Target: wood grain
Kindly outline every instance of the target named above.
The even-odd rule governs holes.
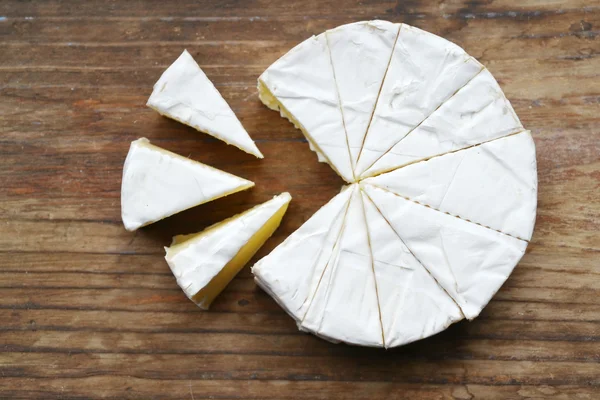
[[[5,0],[0,3],[0,345],[0,398],[21,399],[516,399],[600,399],[600,4],[599,0],[369,1],[310,0],[289,2],[257,1],[145,1]],[[459,323],[433,338],[388,352],[331,344],[301,332],[268,295],[256,288],[246,267],[216,301],[211,312],[202,312],[184,297],[164,262],[162,248],[174,234],[194,232],[287,190],[295,197],[281,227],[255,258],[265,255],[338,191],[342,181],[325,165],[319,164],[299,132],[257,101],[255,79],[271,62],[308,36],[347,22],[373,18],[406,22],[449,38],[480,60],[493,72],[536,142],[539,177],[539,209],[534,238],[517,269],[477,320]],[[185,212],[134,233],[125,232],[120,221],[120,176],[129,141],[144,135],[161,146],[257,182],[255,188]],[[187,47],[223,94],[265,155],[263,162],[178,123],[160,117],[144,105],[158,76]]]

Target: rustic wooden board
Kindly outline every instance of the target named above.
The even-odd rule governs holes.
[[[36,1],[2,0],[0,10],[0,398],[23,399],[365,399],[386,398],[427,399],[600,399],[600,4],[599,0],[375,1],[306,0],[294,2],[265,0],[245,1]],[[264,256],[340,189],[341,181],[326,165],[319,164],[299,132],[257,101],[256,76],[285,51],[308,36],[343,23],[376,17],[413,24],[451,39],[486,64],[500,82],[526,127],[532,130],[537,147],[539,178],[539,211],[533,242],[512,276],[477,320],[458,324],[430,339],[388,352],[331,344],[297,331],[293,322],[265,293],[256,288],[246,267],[207,313],[196,308],[177,287],[161,255],[171,235],[195,231],[287,190],[295,196],[282,226],[256,257]],[[142,135],[167,148],[255,181],[257,188],[193,209],[132,234],[121,226],[119,200],[121,167],[130,141]],[[225,96],[265,155],[263,162],[175,122],[163,119],[144,105],[155,80],[185,47],[191,52]]]

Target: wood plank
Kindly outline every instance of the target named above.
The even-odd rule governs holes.
[[[360,400],[369,400],[375,398],[440,400],[489,399],[507,399],[520,400],[540,398],[551,400],[562,400],[594,398],[600,394],[600,389],[588,386],[556,385],[533,386],[529,385],[502,385],[498,386],[471,384],[460,385],[369,382],[325,382],[260,380],[240,381],[227,381],[200,379],[158,381],[152,379],[125,377],[90,376],[81,378],[46,379],[40,378],[6,378],[0,383],[0,387],[5,389],[4,393],[14,399],[43,399],[47,400],[60,399],[79,399],[83,396],[89,399],[175,399],[189,398],[195,400],[208,399],[239,399],[243,398],[319,400],[339,397]],[[105,388],[99,393],[96,388]]]
[[[65,17],[26,19],[6,17],[8,23],[0,24],[0,34],[6,43],[26,42],[31,43],[71,43],[75,41],[82,43],[109,43],[207,41],[232,41],[247,40],[250,34],[254,40],[268,41],[273,40],[299,40],[343,24],[356,21],[361,15],[338,14],[331,16],[316,16],[309,20],[304,17],[286,16],[276,16],[272,18],[206,19],[201,22],[192,18],[144,18],[136,19],[115,17],[109,25],[106,19],[80,19]],[[543,19],[544,23],[539,23],[541,18],[520,19],[512,18],[461,18],[437,14],[424,14],[412,23],[421,28],[441,35],[451,40],[461,41],[470,36],[485,38],[529,39],[539,37],[557,37],[569,35],[585,37],[594,37],[598,32],[596,28],[600,22],[599,14],[590,10],[580,9],[566,12],[545,15]]]
[[[334,0],[309,0],[298,3],[286,4],[264,0],[254,1],[251,7],[245,7],[235,2],[228,2],[225,7],[215,7],[209,2],[199,2],[191,0],[181,1],[176,9],[158,1],[145,2],[143,8],[136,4],[115,4],[111,7],[103,7],[104,3],[98,0],[86,2],[85,6],[74,0],[55,2],[34,2],[23,4],[16,0],[6,0],[0,9],[3,15],[10,17],[65,17],[105,17],[109,16],[147,18],[173,17],[219,18],[227,17],[236,18],[257,18],[266,17],[275,18],[295,16],[304,18],[339,15],[339,3]],[[344,7],[344,14],[373,18],[373,13],[381,18],[399,17],[407,15],[431,13],[452,16],[453,12],[459,17],[467,19],[477,18],[496,19],[500,18],[511,19],[541,18],[547,15],[567,12],[569,10],[594,9],[587,0],[570,0],[565,8],[565,2],[558,0],[543,1],[535,0],[526,0],[516,4],[511,0],[499,0],[491,2],[479,2],[473,3],[466,0],[447,0],[440,3],[418,2],[411,2],[405,5],[387,0],[376,0],[366,4],[359,1],[348,1]]]
[[[517,382],[527,385],[583,385],[598,386],[600,382],[600,364],[593,362],[558,361],[548,362],[497,360],[454,360],[419,358],[404,361],[400,352],[372,350],[369,355],[349,357],[343,356],[292,356],[209,354],[198,355],[192,354],[161,355],[149,354],[70,354],[52,353],[51,359],[45,353],[1,353],[0,358],[0,372],[6,378],[28,377],[69,378],[85,377],[92,373],[96,375],[127,376],[140,378],[191,379],[195,378],[236,380],[240,379],[360,381],[385,380],[391,382],[439,384],[443,383],[456,384],[474,383],[479,384],[513,384]],[[203,367],[201,371],[188,367],[197,363]]]

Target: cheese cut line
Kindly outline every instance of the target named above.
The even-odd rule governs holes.
[[[372,236],[366,214],[365,201],[364,197],[365,195],[360,187],[359,189],[365,224],[367,228],[367,233],[368,243],[370,248],[371,254],[371,266],[375,284],[375,291],[378,305],[379,319],[381,326],[382,340],[385,346],[386,341],[386,337],[383,323],[380,298],[375,270],[375,259],[373,249],[373,244],[371,236]]]
[[[434,157],[426,161],[418,162],[374,177],[363,179],[363,183],[377,186],[406,199],[467,221],[525,241],[530,241],[535,221],[528,219],[536,208],[537,184],[533,141],[528,130],[464,149]],[[459,183],[467,181],[474,187],[472,193]],[[498,205],[490,210],[488,203],[498,200]],[[464,161],[466,167],[461,169]],[[453,186],[458,181],[458,187]],[[449,204],[445,205],[446,198]],[[454,171],[450,177],[449,172]]]
[[[405,24],[399,35],[393,53],[389,71],[384,82],[370,127],[365,136],[365,140],[355,173],[360,177],[373,163],[373,158],[377,159],[391,148],[412,129],[428,117],[436,109],[481,71],[484,67],[457,45],[433,34]],[[435,74],[432,78],[424,76],[429,73]],[[381,148],[370,148],[376,143]]]
[[[361,187],[365,208],[365,214],[370,235],[375,234],[381,239],[383,231],[387,230],[400,245],[393,246],[394,254],[390,254],[389,249],[380,244],[385,242],[381,240],[371,243],[377,243],[379,256],[375,256],[375,248],[372,244],[374,273],[376,274],[376,281],[382,285],[382,290],[387,292],[385,297],[390,298],[390,287],[397,292],[398,281],[389,279],[379,279],[377,275],[384,275],[383,267],[390,272],[405,268],[411,271],[410,277],[421,276],[421,285],[416,284],[417,293],[429,284],[430,289],[442,294],[442,298],[429,305],[437,308],[439,312],[433,312],[429,318],[445,318],[444,322],[439,321],[431,326],[431,321],[427,324],[429,328],[424,327],[422,320],[428,317],[421,312],[417,312],[408,320],[415,322],[417,335],[404,325],[400,328],[394,329],[394,324],[389,326],[389,313],[408,312],[405,308],[409,296],[407,292],[413,282],[409,281],[404,284],[403,296],[399,306],[391,305],[393,310],[389,309],[389,299],[385,307],[380,303],[380,312],[384,334],[387,338],[384,343],[387,348],[409,343],[420,338],[420,332],[426,331],[425,336],[429,336],[447,328],[451,324],[466,318],[459,305],[414,255],[368,195]],[[427,302],[422,298],[415,301],[414,307],[423,307]],[[389,263],[381,260],[381,257],[393,257],[394,261]],[[376,217],[383,222],[384,226],[378,226],[374,221]],[[412,267],[399,265],[398,262],[413,263]],[[405,333],[398,338],[399,331],[404,329]],[[379,264],[375,273],[375,262]],[[385,329],[391,329],[386,336]],[[407,252],[402,256],[397,253]],[[443,310],[448,312],[445,316]],[[368,213],[366,209],[372,209]],[[417,323],[420,317],[421,323]]]
[[[416,162],[470,147],[521,132],[525,130],[508,99],[507,99],[498,83],[485,67],[483,70],[439,107],[386,152],[365,171],[360,178],[362,179],[388,172]],[[480,107],[483,101],[487,102],[486,106]]]
[[[378,188],[405,200],[430,209],[438,212],[442,214],[448,215],[460,220],[479,226],[512,238],[526,242],[530,241],[504,232],[476,222],[470,220],[446,211],[442,211],[436,208],[405,196],[400,195],[397,193],[385,187],[376,184],[370,183],[365,183]]]
[[[310,298],[309,302],[302,318],[298,323],[299,328],[302,329],[301,326],[311,306],[318,289],[321,284],[325,272],[329,266],[332,258],[336,252],[337,246],[340,240],[345,227],[346,216],[347,216],[349,206],[352,199],[352,187],[348,187],[343,190],[347,190],[350,192],[350,196],[345,204],[343,213],[341,226],[336,236],[336,237],[332,252],[327,261],[324,268],[319,277],[317,284],[312,293],[311,292],[307,298]]]
[[[462,86],[456,90],[453,94],[441,103],[432,111],[416,125],[412,128],[399,140],[389,147],[387,151],[384,152],[373,161],[358,175],[362,177],[363,173],[367,171],[376,163],[387,154],[392,150],[392,148],[398,144],[416,129],[420,127],[427,119],[454,96],[472,80],[486,68],[483,68],[478,74],[474,76]],[[365,142],[369,132],[367,130],[367,134],[365,136]]]
[[[359,151],[358,158],[359,160],[365,143],[366,137],[369,131],[377,106],[385,80],[389,70],[390,65],[392,61],[393,54],[393,50],[396,45],[404,24],[400,24],[396,38],[390,55],[384,75],[383,79],[380,86],[374,108],[373,108],[366,131],[364,132],[361,147]],[[355,171],[356,165],[353,165],[353,173],[356,175]]]
[[[329,50],[344,124],[353,172],[361,150],[366,132],[370,124],[385,77],[402,24],[393,24],[388,21],[378,21],[358,22],[345,25],[329,30],[325,33]],[[369,102],[370,92],[369,85],[364,81],[366,79],[365,71],[371,70],[377,66],[377,59],[387,50],[386,41],[393,32],[393,38],[380,80],[376,74],[377,91],[368,111],[369,115],[365,126],[360,127],[365,123],[357,115],[363,114],[366,110],[360,107]],[[360,137],[357,156],[354,153],[354,144],[352,139],[357,133]],[[371,48],[364,44],[370,40],[377,43]],[[337,71],[340,72],[347,72],[346,76],[338,78]],[[344,84],[344,96],[340,88]],[[360,64],[364,61],[368,61],[369,65]],[[350,113],[354,114],[354,118],[350,118]],[[344,46],[351,44],[350,49]],[[365,47],[368,51],[366,55],[364,51]],[[374,78],[369,73],[368,78]],[[338,51],[340,46],[342,51]],[[364,86],[359,85],[364,82]],[[348,108],[348,113],[344,110]]]
[[[486,228],[438,211],[403,198],[385,190],[372,185],[364,185],[367,193],[382,215],[387,220],[421,264],[427,268],[440,284],[453,298],[459,305],[467,319],[475,319],[508,277],[523,255],[528,242]],[[417,240],[423,235],[441,240],[441,246],[432,247],[427,243]],[[469,247],[477,244],[489,246],[489,255],[474,251]],[[394,198],[401,200],[392,208],[383,202]],[[410,225],[413,229],[406,231],[405,224]],[[451,241],[448,246],[444,244],[445,239]],[[454,269],[454,264],[459,264],[460,269]],[[393,221],[389,218],[402,219]],[[409,242],[406,235],[411,235]]]
[[[336,236],[332,251],[324,267],[319,276],[319,278],[313,292],[308,294],[307,300],[309,301],[301,320],[298,324],[300,327],[310,309],[315,296],[321,284],[324,275],[330,264],[332,258],[336,252],[337,247],[340,240],[345,227],[346,216],[347,216],[349,206],[352,199],[352,195],[350,192],[350,196],[345,205],[343,209],[343,214],[341,217],[342,219],[340,228]],[[351,191],[349,188],[345,190]]]

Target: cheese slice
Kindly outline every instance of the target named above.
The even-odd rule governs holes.
[[[478,74],[484,68],[477,61],[456,45],[431,33],[403,24],[400,31],[369,129],[366,136],[355,171],[355,176],[360,176],[390,149],[449,98]]]
[[[407,200],[383,189],[365,183],[363,189],[411,252],[460,307],[466,318],[471,319],[477,317],[483,308],[506,280],[525,252],[527,242],[498,232]]]
[[[365,172],[362,177],[372,176],[395,169],[414,162],[479,144],[525,130],[522,125],[509,102],[496,81],[488,70],[484,69],[448,100],[444,103],[418,126],[403,138]]]
[[[215,137],[223,141],[259,158],[263,158],[263,156],[230,107],[190,54],[185,50],[180,56],[162,75],[155,85],[147,105],[161,114]]]
[[[464,318],[458,306],[452,299],[439,285],[408,249],[368,197],[363,193],[363,198],[376,280],[385,347],[389,348],[406,344],[435,334],[445,329],[451,324]]]
[[[278,111],[292,122],[301,130],[314,149],[318,151],[341,177],[348,182],[354,181],[345,130],[325,33],[305,40],[274,63],[259,77],[258,84],[259,96],[262,102],[270,108]]]
[[[166,260],[184,293],[201,308],[208,309],[214,299],[262,246],[278,227],[286,211],[291,198],[290,193],[284,193],[271,200],[226,220],[214,225],[195,235],[187,235],[174,239],[174,245],[166,248]]]
[[[351,198],[343,231],[325,270],[305,317],[300,326],[302,330],[308,331],[331,341],[374,347],[384,347],[377,296],[377,292],[361,195],[357,185],[353,185]]]
[[[256,263],[252,268],[256,283],[268,293],[298,322],[302,321],[335,245],[339,238],[344,221],[350,197],[352,191],[346,188],[321,208],[306,222],[268,255]]]
[[[326,32],[327,39],[343,116],[353,166],[356,164],[368,126],[374,111],[375,106],[401,25],[385,21],[376,20],[358,22],[341,26]]]
[[[130,149],[124,164],[121,191],[121,205],[122,219],[126,229],[132,231],[187,209],[254,186],[252,182],[173,153],[153,145],[144,137],[131,143]]]
[[[433,158],[427,161],[420,162],[362,181],[380,187],[417,202],[522,239],[530,240],[535,222],[537,199],[537,173],[534,142],[529,131],[502,138],[473,147]]]

